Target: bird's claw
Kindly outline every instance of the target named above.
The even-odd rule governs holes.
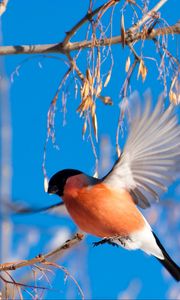
[[[111,245],[114,246],[118,247],[118,245],[110,239],[106,238],[103,239],[97,242],[93,242],[93,247],[95,247],[106,243]]]
[[[93,247],[96,247],[105,243],[104,240],[99,240],[101,241],[91,243],[93,244]]]
[[[113,242],[110,240],[106,242],[108,243],[108,244],[113,246],[114,247],[119,247],[117,243]]]

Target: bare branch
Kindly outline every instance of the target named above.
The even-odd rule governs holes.
[[[63,252],[65,252],[70,249],[77,245],[77,244],[83,240],[84,236],[83,234],[79,233],[77,233],[73,238],[67,241],[62,245],[54,250],[47,253],[43,255],[38,255],[38,256],[28,260],[25,260],[17,262],[9,262],[1,264],[0,265],[0,271],[7,271],[14,270],[27,266],[33,265],[39,263],[45,263],[46,261],[47,260],[55,256],[56,254],[59,257],[65,253]]]
[[[10,274],[6,271],[6,274],[12,279],[10,280],[9,280],[4,277],[0,274],[0,279],[4,282],[6,283],[15,285],[24,287],[35,288],[47,290],[50,290],[50,288],[41,286],[36,286],[32,285],[24,284],[20,282],[16,282]]]
[[[120,34],[119,36],[115,36],[110,38],[101,39],[97,39],[95,43],[91,41],[85,41],[87,40],[77,42],[69,43],[64,46],[63,43],[50,44],[40,45],[27,45],[7,46],[0,46],[0,55],[4,55],[27,54],[32,54],[55,53],[59,53],[64,54],[72,51],[89,48],[94,48],[112,45],[118,44],[122,44],[122,38]],[[144,36],[144,32],[140,32],[136,34],[132,34],[131,29],[126,31],[126,35],[125,40],[127,44],[143,39],[146,40],[151,40],[158,36],[176,34],[180,34],[180,22],[177,22],[175,25],[163,27],[152,31],[151,33]]]
[[[180,34],[180,21],[179,21],[174,25],[165,27],[156,29],[157,30],[153,30],[149,33],[150,34],[146,36],[145,39],[153,40],[155,37],[159,36],[175,34]],[[143,39],[143,35],[141,31],[140,33],[136,35],[138,36],[136,36],[137,40],[142,39]]]
[[[67,52],[67,56],[70,63],[72,69],[75,70],[78,76],[83,83],[84,77],[84,75],[83,74],[78,67],[76,63],[76,60],[72,58],[69,52]]]
[[[0,55],[19,54],[31,54],[54,53],[64,53],[63,47],[61,43],[57,43],[55,44],[34,45],[23,45],[5,46],[1,46],[0,49]]]

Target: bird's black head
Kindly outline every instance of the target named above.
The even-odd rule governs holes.
[[[62,195],[63,197],[64,187],[68,178],[79,174],[82,174],[82,172],[77,170],[71,169],[64,169],[66,170],[62,170],[53,175],[49,181],[48,186],[48,193],[51,194],[56,194],[61,197]]]

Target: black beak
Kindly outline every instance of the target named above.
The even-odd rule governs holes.
[[[57,186],[56,185],[54,186],[50,186],[48,187],[48,191],[46,191],[50,194],[58,194],[59,190]]]

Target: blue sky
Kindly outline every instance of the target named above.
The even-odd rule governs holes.
[[[62,61],[56,58],[45,58],[38,56],[17,55],[2,58],[9,83],[9,99],[11,110],[12,140],[12,199],[22,201],[28,205],[44,206],[57,202],[56,197],[50,197],[44,193],[42,166],[44,144],[46,137],[46,121],[48,108],[57,88],[58,84],[66,69]],[[178,287],[170,277],[164,278],[160,264],[154,259],[145,255],[140,251],[130,252],[107,245],[101,247],[93,248],[92,243],[97,238],[89,236],[85,242],[60,261],[78,281],[83,289],[86,297],[97,299],[116,299],[132,283],[139,289],[137,299],[161,299],[168,298],[168,289]],[[1,23],[3,38],[3,45],[54,43],[62,40],[66,33],[87,11],[88,1],[60,1],[34,0],[30,1],[10,0],[6,13],[2,17]],[[67,102],[66,126],[62,126],[63,120],[61,101],[59,101],[56,122],[57,143],[59,147],[59,152],[48,143],[47,158],[47,171],[49,176],[61,169],[70,167],[82,170],[92,175],[94,170],[94,159],[90,144],[87,138],[83,142],[81,133],[83,122],[75,111],[81,100],[75,98],[72,87]],[[8,256],[19,259],[21,245],[30,239],[29,245],[30,249],[26,254],[26,258],[41,253],[47,248],[55,233],[62,228],[62,235],[75,232],[76,228],[70,219],[62,216],[58,217],[53,215],[14,217],[12,221],[12,248]],[[125,62],[128,55],[128,49],[122,50],[121,45],[113,46],[113,53],[115,64],[111,80],[105,91],[106,95],[111,96],[115,104],[111,107],[104,106],[100,101],[97,106],[97,112],[99,123],[99,143],[96,151],[101,154],[100,147],[101,141],[104,136],[108,136],[112,149],[111,161],[115,160],[115,131],[117,126],[118,114],[119,93],[125,76],[124,69]],[[147,79],[144,84],[134,76],[132,82],[132,90],[138,89],[141,95],[149,86],[155,100],[163,88],[161,81],[157,79],[158,73],[154,63],[147,62],[149,69]],[[179,227],[169,227],[169,235],[175,239],[174,253],[165,236],[166,232],[161,236],[162,228],[157,227],[166,223],[167,213],[162,212],[161,203],[157,209],[161,222],[156,222],[154,229],[159,235],[160,239],[173,257],[180,262],[180,256],[177,252],[180,246]],[[63,273],[58,271],[53,285],[57,291],[47,292],[46,299],[59,298],[80,298],[77,289],[71,281],[64,282]],[[168,24],[173,24],[179,19],[179,0],[172,0],[163,7],[161,17],[168,20]],[[120,17],[120,12],[118,7],[115,12],[113,32],[119,35]],[[169,46],[175,56],[179,38],[170,39]],[[175,197],[177,190],[177,183],[166,197]],[[147,57],[154,47],[151,41],[147,44],[146,53]],[[72,39],[84,38],[85,30]],[[84,69],[85,59],[81,58],[80,65]],[[99,6],[104,1],[96,1]],[[159,1],[151,1],[151,6]]]

